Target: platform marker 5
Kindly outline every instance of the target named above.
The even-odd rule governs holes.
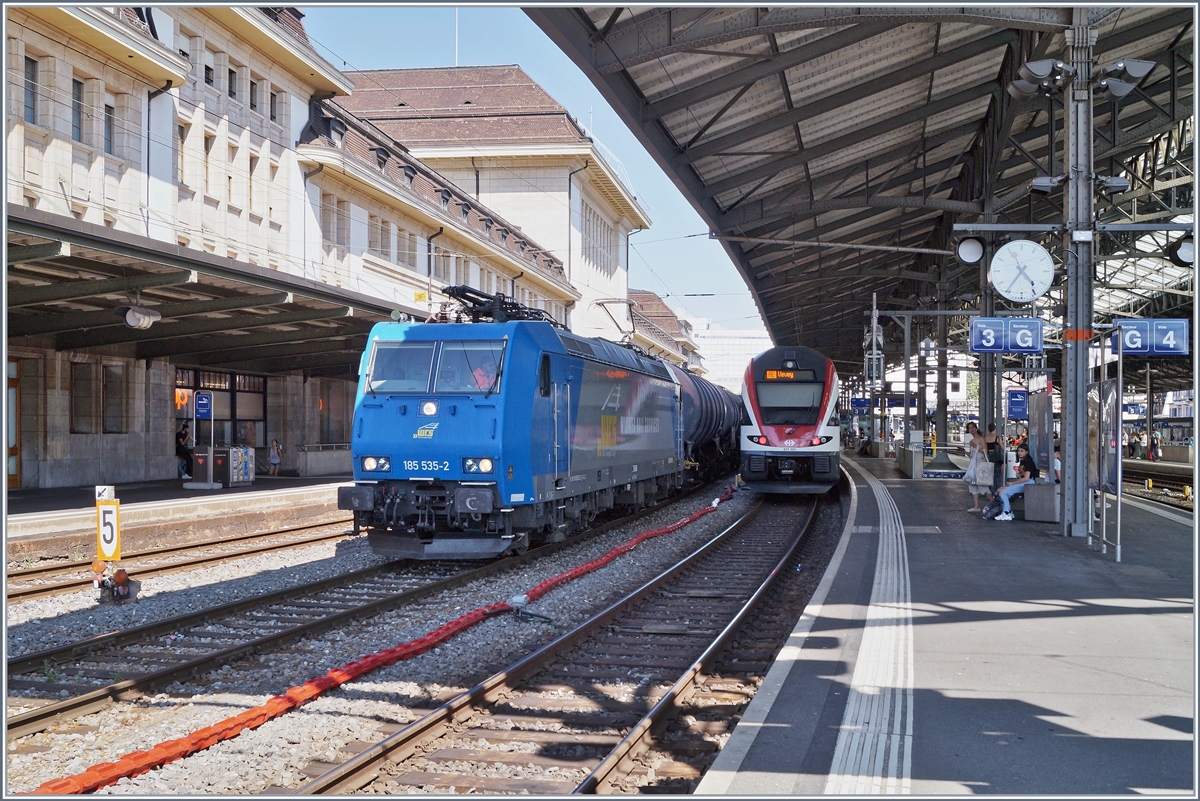
[[[97,500],[97,552],[100,559],[110,562],[121,560],[120,547],[119,508],[120,502],[116,500]]]

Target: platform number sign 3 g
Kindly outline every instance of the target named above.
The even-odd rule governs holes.
[[[120,561],[120,546],[119,501],[114,498],[111,487],[97,487],[97,498],[96,502],[97,512],[97,553],[100,559],[107,561]]]

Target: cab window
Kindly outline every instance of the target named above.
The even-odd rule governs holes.
[[[435,393],[464,393],[495,392],[499,390],[503,363],[504,343],[500,341],[447,341],[442,343],[434,387]]]
[[[397,342],[376,340],[368,371],[368,389],[373,392],[428,392],[435,345],[431,342]]]

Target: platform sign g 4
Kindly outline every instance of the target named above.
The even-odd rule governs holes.
[[[119,501],[115,500],[97,500],[97,553],[100,559],[107,561],[117,561],[121,559],[120,548]]]
[[[1123,353],[1127,355],[1184,356],[1190,355],[1190,338],[1189,319],[1114,319],[1114,327],[1120,327]],[[1110,344],[1113,352],[1117,351],[1117,344],[1114,337]]]

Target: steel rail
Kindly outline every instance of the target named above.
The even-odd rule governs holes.
[[[800,528],[800,533],[776,564],[763,582],[714,640],[663,696],[584,780],[574,789],[573,794],[594,794],[611,785],[614,775],[628,770],[632,760],[648,746],[648,742],[656,730],[666,723],[675,710],[677,701],[688,694],[703,671],[713,663],[722,650],[732,639],[747,619],[757,611],[758,604],[777,582],[784,569],[805,541],[821,505],[820,500],[809,507],[808,518]]]
[[[318,633],[359,617],[372,615],[478,579],[495,575],[523,566],[661,510],[663,505],[659,504],[593,528],[579,536],[546,545],[412,589],[300,625],[279,631],[134,678],[122,681],[6,718],[6,730],[9,740],[45,730],[49,726],[94,712],[118,701],[135,698],[162,684],[180,677],[190,676],[262,650],[291,642],[309,634]],[[120,631],[15,658],[6,664],[8,676],[77,657],[98,649],[124,645],[185,626],[304,596],[373,575],[390,568],[394,562],[255,597]]]
[[[134,571],[133,567],[126,568],[130,578],[136,580],[205,567],[212,564],[236,560],[273,552],[300,548],[350,536],[343,531],[339,531],[287,542],[256,546],[235,551],[197,557],[160,566],[148,566]],[[94,580],[90,577],[48,584],[38,584],[8,589],[6,597],[8,603],[15,603],[35,598],[70,593],[92,586]],[[126,559],[153,556],[157,552],[143,552],[122,558],[120,562],[123,567]],[[324,524],[299,528],[315,528],[345,524],[347,520],[339,520]],[[216,547],[219,543],[214,542],[203,545],[190,546],[190,550],[201,550],[211,547]],[[280,535],[285,532],[271,532],[262,534],[245,536],[263,538]],[[73,565],[69,567],[58,566],[61,572],[67,572],[78,567]],[[177,552],[189,546],[175,546],[171,549]],[[9,581],[15,578],[10,574]],[[26,577],[18,574],[18,578]]]
[[[329,521],[262,532],[245,534],[205,541],[159,547],[152,549],[123,554],[121,561],[159,556],[199,549],[222,546],[253,539],[277,536],[328,526],[351,522],[353,518],[340,518]],[[18,580],[78,569],[86,569],[90,563],[86,562],[59,563],[7,571],[6,577],[8,581]]]
[[[643,585],[573,629],[500,671],[469,690],[443,704],[423,717],[294,791],[297,795],[342,793],[355,791],[373,780],[377,774],[374,766],[385,760],[396,762],[412,756],[429,740],[447,732],[454,723],[472,716],[474,705],[491,703],[570,649],[674,579],[686,569],[698,563],[757,517],[765,502],[761,499],[755,506],[698,549]]]

